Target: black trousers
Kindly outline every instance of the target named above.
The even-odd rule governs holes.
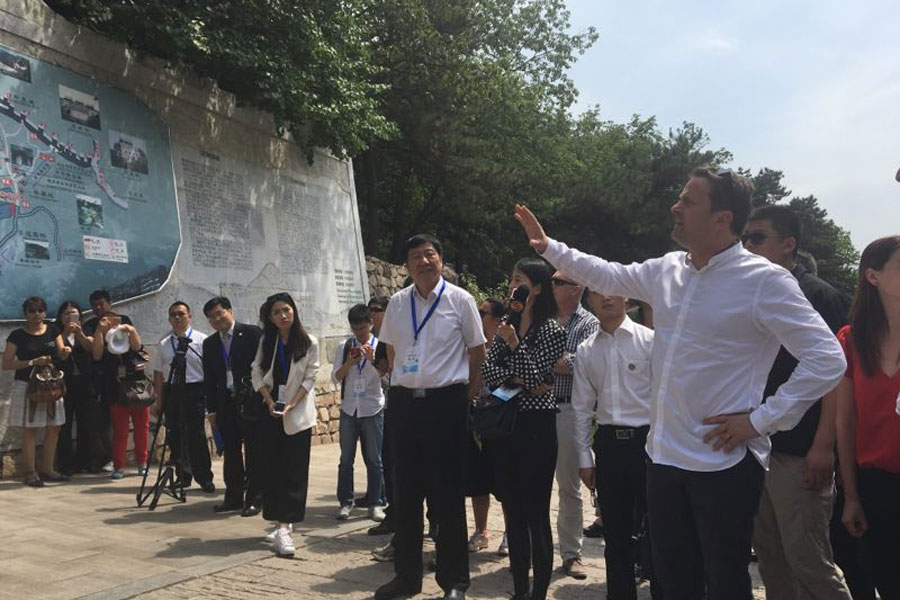
[[[648,426],[636,428],[600,425],[595,435],[593,446],[596,459],[596,487],[598,491],[598,502],[604,526],[605,548],[605,558],[607,573],[607,600],[635,600],[637,596],[634,567],[634,548],[633,535],[640,526],[647,512],[646,491],[646,476],[648,460],[645,449]]]
[[[532,600],[544,600],[550,583],[553,559],[553,541],[550,520],[550,504],[558,451],[556,423],[556,412],[548,410],[525,410],[518,413],[515,429],[510,436],[492,442],[491,450],[496,466],[495,475],[506,519],[510,561],[515,593],[525,595],[529,590],[529,571],[533,569],[533,584],[531,595]]]
[[[868,528],[862,539],[864,552],[875,586],[883,600],[900,600],[900,473],[891,473],[880,469],[859,467],[858,472],[858,487],[860,499]]]
[[[95,427],[97,455],[94,460],[98,462],[90,464],[91,471],[94,467],[99,468],[112,461],[112,422],[110,410],[111,405],[117,402],[119,391],[117,374],[100,371],[94,375],[95,389],[99,391],[97,396],[99,408]]]
[[[205,404],[202,383],[190,383],[183,386],[183,396],[176,391],[176,386],[164,385],[165,421],[168,434],[168,444],[177,466],[177,474],[187,486],[192,479],[201,484],[212,482],[213,476],[208,442],[205,430]],[[189,460],[189,469],[185,467]]]
[[[392,436],[394,465],[394,544],[396,548],[395,570],[399,578],[416,586],[422,580],[423,502],[427,495],[431,494],[437,527],[437,583],[445,592],[452,589],[465,590],[469,585],[469,572],[465,502],[465,468],[468,404],[465,385],[459,384],[429,391],[428,398],[413,398],[410,390],[396,386],[390,389],[393,432]]]
[[[875,588],[862,546],[862,541],[851,536],[842,523],[842,515],[845,502],[842,487],[838,484],[835,489],[833,510],[829,530],[832,549],[835,563],[842,571],[853,600],[875,600]]]
[[[292,435],[285,434],[282,419],[266,415],[260,418],[260,428],[262,456],[261,461],[264,465],[263,516],[265,520],[283,523],[292,523],[304,521],[308,487],[311,440],[311,428]]]
[[[261,506],[263,497],[263,482],[265,466],[261,446],[261,421],[269,416],[260,414],[254,421],[243,417],[239,413],[229,394],[216,408],[216,425],[222,434],[223,442],[223,476],[226,488],[224,503]]]
[[[105,463],[100,436],[107,436],[109,432],[97,430],[101,423],[101,402],[94,390],[90,376],[74,375],[66,378],[67,391],[64,401],[66,420],[60,431],[57,452],[57,466],[60,471],[70,474],[85,469],[99,468]]]
[[[765,471],[751,453],[746,455],[735,467],[715,472],[695,472],[664,465],[649,464],[647,475],[647,493],[652,551],[656,577],[666,600],[751,600],[752,594],[748,568],[754,519],[761,495]],[[703,596],[705,583],[707,596]]]

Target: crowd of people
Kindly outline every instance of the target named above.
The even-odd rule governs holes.
[[[697,168],[672,207],[674,239],[684,250],[627,266],[582,253],[548,237],[532,212],[517,205],[515,216],[539,257],[521,258],[510,273],[509,297],[481,302],[443,277],[443,246],[431,235],[414,235],[406,245],[410,284],[392,296],[353,306],[347,314],[350,336],[335,348],[331,376],[340,387],[340,458],[336,480],[336,519],[348,519],[356,508],[367,508],[373,534],[394,534],[374,558],[394,561],[395,578],[375,590],[376,600],[410,596],[422,591],[424,531],[436,541],[435,576],[447,599],[464,599],[469,583],[469,553],[490,547],[487,519],[492,494],[502,505],[505,531],[497,551],[508,556],[515,600],[547,598],[555,559],[550,507],[555,479],[558,497],[556,532],[562,574],[584,580],[583,537],[605,536],[606,598],[634,600],[640,578],[648,579],[654,600],[749,600],[752,596],[748,565],[755,553],[768,599],[900,599],[900,250],[900,235],[874,240],[861,255],[858,286],[852,302],[815,274],[815,262],[802,254],[802,223],[790,208],[772,205],[751,210],[752,183],[729,169]],[[49,324],[44,301],[34,296],[23,303],[25,325],[9,334],[2,367],[16,372],[9,424],[21,427],[25,484],[37,487],[84,470],[124,477],[128,433],[132,428],[138,473],[147,472],[150,413],[163,414],[179,485],[198,484],[204,492],[215,492],[204,423],[207,419],[223,438],[225,495],[215,511],[262,516],[274,526],[267,536],[278,556],[294,555],[293,524],[304,520],[315,408],[312,391],[319,365],[318,341],[303,326],[291,295],[276,293],[261,306],[258,325],[236,323],[229,299],[213,297],[202,308],[214,334],[194,331],[190,306],[179,300],[167,309],[172,332],[160,342],[150,366],[138,330],[126,316],[113,313],[108,294],[99,289],[89,297],[94,316],[86,322],[76,302],[65,302]],[[65,375],[66,395],[52,402],[31,402],[28,390],[35,368],[55,362]],[[155,399],[148,405],[122,404],[121,380],[151,368]],[[365,494],[357,497],[352,478],[358,444],[367,472]],[[597,521],[583,527],[583,488],[597,507]],[[181,382],[172,371],[181,344],[187,345]],[[46,429],[41,462],[34,457],[37,430]],[[466,496],[472,501],[474,531],[467,526]]]

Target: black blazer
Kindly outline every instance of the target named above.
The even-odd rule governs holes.
[[[206,338],[203,342],[203,353],[204,389],[208,412],[218,412],[219,407],[224,407],[227,401],[226,372],[226,366],[223,354],[224,350],[219,333],[214,333]],[[234,380],[236,385],[245,378],[249,378],[251,374],[251,366],[255,358],[259,344],[261,332],[257,326],[239,323],[235,323],[231,346],[230,359]]]

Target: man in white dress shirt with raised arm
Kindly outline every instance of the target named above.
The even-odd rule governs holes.
[[[675,222],[671,237],[688,252],[681,251],[626,266],[579,252],[547,237],[534,215],[524,206],[516,206],[516,215],[534,248],[559,269],[592,290],[640,299],[653,307],[655,336],[652,358],[653,382],[647,452],[652,462],[648,469],[648,506],[655,573],[666,600],[720,600],[749,600],[752,593],[748,567],[754,516],[757,509],[770,447],[769,434],[794,427],[808,408],[840,381],[846,365],[840,346],[818,313],[813,309],[788,271],[746,251],[738,240],[750,212],[753,187],[749,179],[728,170],[696,168],[671,209]],[[791,378],[761,405],[762,391],[780,344],[800,361]]]

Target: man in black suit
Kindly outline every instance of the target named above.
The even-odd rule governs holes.
[[[205,395],[211,425],[220,429],[224,443],[224,479],[226,487],[224,502],[214,507],[215,512],[241,511],[242,516],[253,516],[261,512],[263,469],[258,442],[257,421],[265,412],[262,401],[249,384],[251,368],[259,344],[260,330],[255,326],[235,322],[231,302],[227,297],[214,297],[204,305],[204,313],[217,333],[206,338],[203,343],[203,360]]]

